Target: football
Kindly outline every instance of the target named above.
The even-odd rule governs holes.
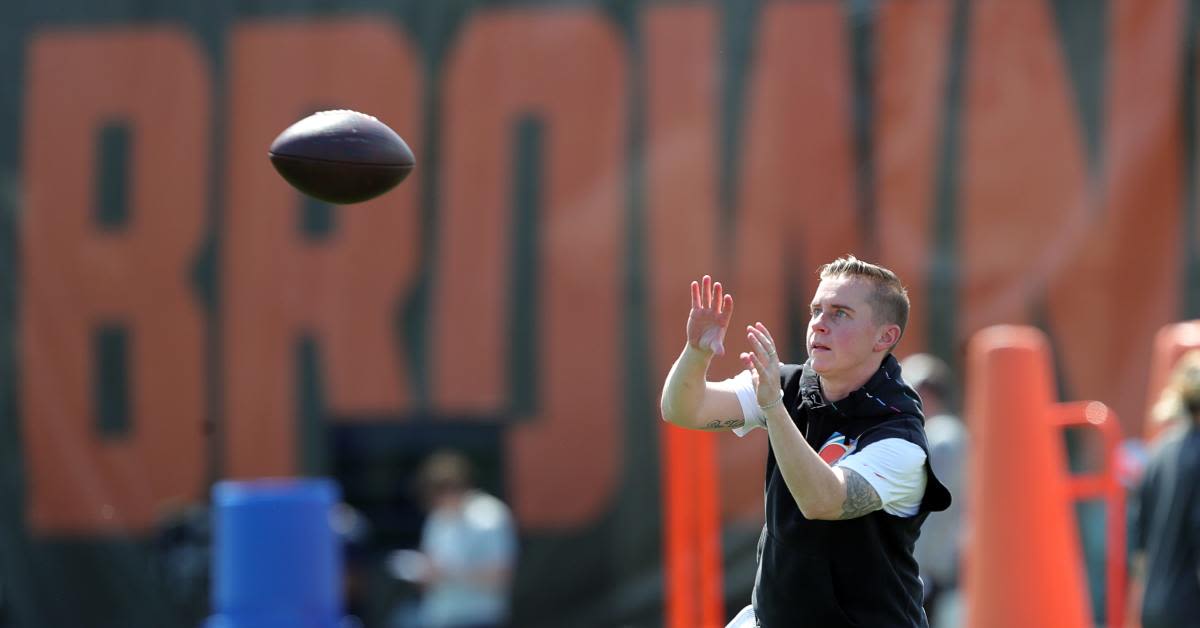
[[[376,197],[395,187],[411,173],[415,165],[415,158],[410,148],[398,134],[375,117],[352,110],[330,110],[315,113],[289,126],[271,144],[268,155],[276,171],[292,186],[305,194],[330,203],[343,204],[359,203]]]

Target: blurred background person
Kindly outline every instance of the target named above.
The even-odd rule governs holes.
[[[357,623],[369,616],[369,581],[372,558],[371,547],[374,531],[371,523],[360,510],[343,501],[335,505],[332,518],[334,530],[343,548],[343,593],[346,613]]]
[[[416,617],[412,619],[397,618],[398,623],[430,628],[498,628],[509,625],[510,594],[517,552],[515,524],[510,510],[500,499],[474,487],[470,462],[460,451],[444,450],[432,454],[421,467],[417,480],[430,511],[423,527],[419,551],[403,550],[392,553],[388,567],[393,576],[421,585],[422,591]]]
[[[1153,419],[1171,423],[1151,446],[1148,462],[1138,488],[1130,501],[1132,566],[1131,577],[1134,592],[1130,600],[1130,609],[1139,609],[1142,628],[1177,628],[1200,627],[1200,428],[1200,351],[1192,351],[1181,357],[1153,411]]]
[[[925,414],[925,427],[933,470],[956,498],[945,511],[931,513],[924,524],[914,552],[919,565],[925,593],[924,603],[931,626],[958,626],[961,622],[958,586],[959,564],[962,545],[962,520],[963,504],[966,499],[964,471],[968,443],[966,427],[956,411],[959,397],[954,378],[948,365],[933,354],[917,353],[906,358],[901,362],[903,377],[920,394]]]
[[[193,625],[199,625],[209,615],[212,536],[211,510],[207,504],[172,501],[164,507],[157,521],[152,542],[153,552],[152,576],[161,584],[163,600],[179,618]]]

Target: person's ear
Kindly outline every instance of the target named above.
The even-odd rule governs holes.
[[[874,347],[875,352],[890,350],[899,340],[901,331],[899,326],[895,324],[888,324],[880,327]]]

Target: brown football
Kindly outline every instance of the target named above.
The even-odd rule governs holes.
[[[376,197],[395,187],[411,173],[415,165],[414,155],[404,140],[393,130],[373,116],[350,110],[329,110],[315,113],[288,127],[272,142],[268,155],[277,172],[291,185],[305,194],[330,203],[347,204],[362,202]]]

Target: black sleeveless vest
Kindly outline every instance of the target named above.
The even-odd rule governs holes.
[[[766,523],[759,545],[759,565],[753,601],[760,625],[766,628],[861,626],[928,626],[922,606],[922,587],[913,550],[922,523],[929,512],[943,510],[950,505],[950,493],[934,475],[929,463],[920,399],[914,390],[901,380],[899,363],[890,354],[867,384],[836,404],[825,400],[817,375],[807,366],[785,365],[781,373],[785,407],[809,444],[829,461],[844,451],[852,452],[884,438],[901,438],[920,446],[926,453],[927,487],[917,516],[897,517],[880,510],[856,519],[834,521],[808,520],[801,514],[778,469],[773,450],[769,450],[766,471]]]

